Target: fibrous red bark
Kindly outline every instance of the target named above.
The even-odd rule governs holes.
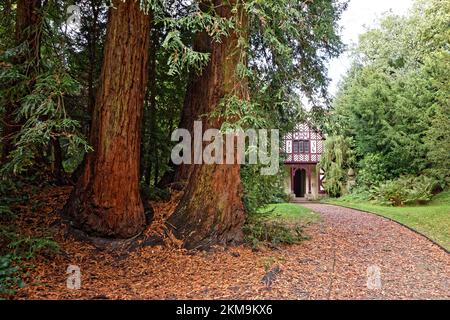
[[[114,4],[114,8],[110,10],[100,86],[95,106],[90,140],[95,151],[87,156],[85,168],[65,208],[65,213],[71,217],[77,227],[96,236],[120,238],[129,238],[139,233],[145,226],[144,210],[139,190],[140,170],[141,125],[144,101],[148,75],[148,66],[150,19],[140,10],[139,1],[126,1],[116,0]]]
[[[245,219],[245,212],[242,200],[242,189],[239,164],[229,165],[202,165],[184,166],[178,175],[188,179],[184,195],[176,211],[168,222],[175,227],[174,234],[183,241],[186,248],[198,248],[207,247],[214,244],[232,244],[240,242],[243,237],[242,229]],[[196,47],[211,53],[209,64],[203,72],[192,79],[188,88],[182,122],[183,126],[192,132],[192,127],[195,120],[201,120],[205,130],[212,128],[220,129],[223,122],[223,118],[200,117],[215,110],[226,97],[232,95],[241,99],[248,100],[248,94],[247,83],[237,75],[236,69],[245,54],[246,49],[239,46],[239,38],[247,28],[247,20],[240,3],[235,0],[226,3],[218,0],[212,2],[217,14],[222,17],[229,18],[236,14],[237,27],[239,31],[234,31],[220,42],[213,41],[208,35],[202,34],[196,37]],[[237,13],[231,10],[237,5]]]

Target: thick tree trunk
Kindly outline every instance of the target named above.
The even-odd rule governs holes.
[[[41,8],[41,0],[18,0],[17,4],[16,21],[16,40],[17,44],[21,44],[28,41],[29,47],[29,53],[28,58],[33,58],[39,59],[40,35],[38,28],[41,21],[41,16],[39,11]]]
[[[97,236],[119,238],[129,238],[141,232],[145,226],[144,209],[139,190],[140,170],[139,163],[140,157],[142,113],[148,73],[148,59],[150,20],[140,9],[138,1],[125,1],[118,0],[113,2],[115,8],[110,10],[107,31],[107,35],[101,79],[101,84],[96,102],[91,133],[91,142],[95,151],[87,157],[85,169],[66,206],[65,211],[73,220],[78,228]]]
[[[18,0],[16,14],[15,38],[17,46],[25,44],[26,51],[15,57],[14,63],[18,65],[28,63],[27,76],[30,77],[35,73],[39,63],[40,57],[40,51],[41,33],[39,29],[41,21],[40,11],[41,7],[41,0]],[[13,143],[14,136],[21,130],[22,123],[16,120],[16,114],[19,104],[17,97],[11,97],[11,101],[5,107],[5,111],[3,121],[2,139],[1,140],[2,148],[1,163],[7,162],[9,155],[14,148]],[[30,81],[30,88],[33,85],[33,81]],[[31,92],[31,88],[28,90]]]
[[[169,221],[174,227],[174,232],[177,237],[183,240],[185,248],[204,248],[214,244],[234,244],[242,241],[243,236],[242,229],[245,219],[245,213],[242,201],[242,189],[240,175],[240,165],[196,165],[187,167],[189,178],[185,193],[176,211]],[[194,79],[190,85],[185,102],[190,105],[183,116],[184,125],[189,129],[201,114],[209,113],[218,107],[222,99],[229,95],[234,95],[241,99],[248,100],[248,92],[247,83],[237,76],[236,71],[238,64],[245,55],[244,48],[238,46],[239,34],[233,33],[228,37],[223,39],[220,43],[212,41],[204,35],[200,35],[197,39],[199,45],[207,48],[211,55],[209,64],[202,74]],[[228,18],[233,15],[231,6],[235,6],[237,1],[230,1],[229,5],[217,0],[213,2],[219,15]],[[204,129],[215,128],[219,129],[223,123],[223,119],[206,119],[202,118]],[[247,20],[242,8],[238,6],[239,28],[247,29]]]

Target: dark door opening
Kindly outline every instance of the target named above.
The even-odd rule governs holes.
[[[296,197],[301,198],[305,197],[306,191],[306,171],[302,169],[301,170],[297,170],[294,177],[294,192],[296,196]]]

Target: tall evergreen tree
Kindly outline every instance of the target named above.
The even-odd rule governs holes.
[[[190,171],[185,193],[175,213],[170,219],[170,223],[176,227],[176,234],[184,240],[184,245],[189,248],[194,248],[218,243],[227,244],[242,240],[242,229],[245,219],[245,213],[242,201],[242,189],[239,164],[230,165],[208,164],[189,166]],[[202,120],[204,129],[215,128],[220,128],[224,122],[224,118],[212,117],[200,118],[201,115],[210,114],[219,108],[224,99],[235,97],[244,101],[249,101],[247,81],[239,76],[237,70],[239,64],[245,62],[246,52],[246,46],[239,43],[248,31],[248,21],[246,13],[243,9],[243,3],[238,0],[234,0],[227,3],[221,0],[216,0],[211,3],[210,10],[214,10],[217,15],[224,18],[231,19],[235,16],[235,29],[220,41],[214,41],[207,35],[203,34],[197,35],[195,47],[200,50],[210,53],[210,60],[208,65],[199,76],[194,76],[189,85],[181,124],[192,130],[194,120]]]
[[[144,210],[139,189],[140,171],[141,125],[144,101],[148,75],[147,70],[148,66],[150,19],[141,9],[139,2],[115,0],[111,9],[110,8],[100,87],[95,106],[90,137],[94,152],[88,155],[84,171],[65,208],[65,212],[72,217],[78,227],[97,236],[126,238],[136,235],[144,228],[145,222]]]

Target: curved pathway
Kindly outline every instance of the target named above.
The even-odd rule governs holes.
[[[310,259],[317,259],[316,263],[319,265],[325,262],[324,275],[330,277],[328,291],[324,288],[322,292],[317,292],[316,298],[338,298],[388,299],[392,298],[403,299],[413,299],[450,298],[450,255],[424,237],[396,223],[378,216],[351,209],[329,205],[312,203],[303,205],[322,215],[322,222],[310,228],[309,233],[313,240],[304,244],[310,249],[309,253]],[[379,283],[376,276],[371,276],[372,290],[367,289],[368,268],[380,271]],[[317,278],[317,271],[309,273]],[[373,289],[380,285],[381,289]]]

